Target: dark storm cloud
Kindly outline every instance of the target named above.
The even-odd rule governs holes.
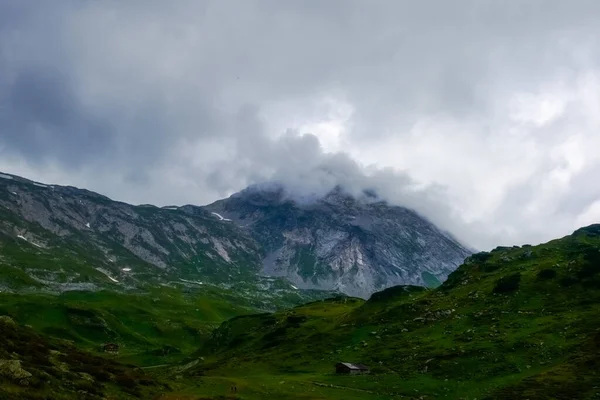
[[[0,123],[3,141],[8,149],[19,153],[34,162],[43,162],[48,158],[59,159],[67,165],[73,167],[97,157],[102,157],[115,150],[114,127],[110,125],[110,120],[92,114],[89,110],[82,107],[80,101],[71,89],[71,81],[59,72],[46,69],[30,69],[19,71],[14,81],[3,87],[4,96],[3,107],[0,113]]]
[[[479,247],[547,239],[600,217],[600,191],[594,183],[600,157],[591,148],[600,147],[597,91],[600,86],[599,1],[530,0],[526,1],[353,1],[131,1],[125,2],[69,1],[42,2],[6,0],[0,3],[0,168],[36,179],[85,186],[123,200],[141,203],[206,203],[260,181],[284,181],[295,197],[322,193],[341,183],[351,192],[370,187],[392,202],[415,208],[438,224]]]

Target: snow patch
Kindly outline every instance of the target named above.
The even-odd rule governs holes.
[[[194,281],[183,279],[180,278],[179,280],[183,282],[190,283],[194,284],[203,285],[203,282],[198,281]]]
[[[131,270],[131,268],[122,268],[122,271],[126,272],[130,272]]]
[[[12,191],[11,193],[14,195],[17,195],[17,192]]]
[[[104,270],[100,268],[96,268],[96,270],[97,270],[105,275],[112,281],[116,283],[120,282],[119,281],[110,276],[107,271]]]
[[[42,246],[36,243],[29,240],[25,237],[22,235],[17,235],[17,238],[21,239],[39,248],[42,248]]]
[[[12,176],[0,173],[0,178],[11,180],[14,178]]]
[[[220,214],[215,212],[212,212],[210,213],[218,217],[220,221],[231,221],[231,219],[225,218],[221,215]]]
[[[163,209],[170,210],[178,210],[179,208],[180,207],[172,206],[166,206],[168,207],[163,207]]]
[[[86,223],[86,227],[89,228],[90,228],[90,223],[88,223],[90,222]]]
[[[293,289],[298,290],[298,287],[294,286],[295,285],[290,285]]]
[[[38,187],[47,188],[48,188],[48,186],[43,184],[34,182],[33,185]]]

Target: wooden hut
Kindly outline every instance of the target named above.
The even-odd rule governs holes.
[[[337,375],[338,374],[366,374],[370,373],[370,369],[366,365],[360,364],[355,364],[343,362],[340,362],[335,365]]]

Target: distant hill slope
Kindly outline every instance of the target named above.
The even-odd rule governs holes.
[[[576,230],[572,235],[537,246],[501,247],[490,252],[474,254],[439,288],[432,290],[409,286],[393,287],[375,294],[367,301],[350,298],[341,298],[315,302],[279,313],[236,317],[222,324],[199,353],[205,360],[187,371],[188,376],[206,375],[206,383],[227,375],[233,380],[251,373],[255,376],[256,388],[249,379],[247,391],[261,390],[265,393],[281,393],[284,389],[278,382],[293,380],[296,392],[307,393],[317,387],[325,393],[327,387],[361,390],[365,399],[395,398],[530,399],[596,399],[600,391],[600,224]],[[371,377],[342,377],[331,374],[337,361],[360,362],[372,367]],[[341,398],[331,389],[320,398]],[[287,395],[279,398],[294,398],[290,388]],[[273,377],[269,380],[260,377],[267,373]]]
[[[373,193],[365,193],[362,198],[357,199],[337,188],[323,198],[302,203],[288,198],[283,187],[277,185],[268,187],[251,187],[226,199],[211,204],[205,208],[245,228],[263,249],[262,274],[286,277],[298,287],[338,290],[349,295],[367,298],[371,293],[393,285],[404,284],[435,286],[445,279],[472,252],[456,240],[413,211],[379,201]]]
[[[81,189],[36,183],[12,175],[0,174],[0,250],[3,258],[10,258],[11,254],[5,243],[17,242],[26,247],[33,258],[49,259],[36,267],[28,266],[29,274],[46,281],[75,284],[106,282],[133,284],[137,282],[157,282],[168,278],[203,279],[219,282],[233,282],[243,277],[255,275],[260,265],[260,253],[257,243],[234,226],[222,222],[200,207],[191,206],[160,208],[152,206],[135,206],[113,201],[104,196]]]

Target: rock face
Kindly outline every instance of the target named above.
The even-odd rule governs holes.
[[[368,192],[360,199],[353,198],[337,188],[322,199],[300,202],[287,198],[284,189],[279,186],[265,188],[253,187],[205,207],[209,210],[247,230],[263,249],[262,274],[286,277],[299,287],[338,290],[350,295],[365,297],[378,290],[398,284],[431,285],[443,280],[472,253],[451,236],[441,231],[425,219],[409,209],[392,206],[378,200],[374,194]]]

